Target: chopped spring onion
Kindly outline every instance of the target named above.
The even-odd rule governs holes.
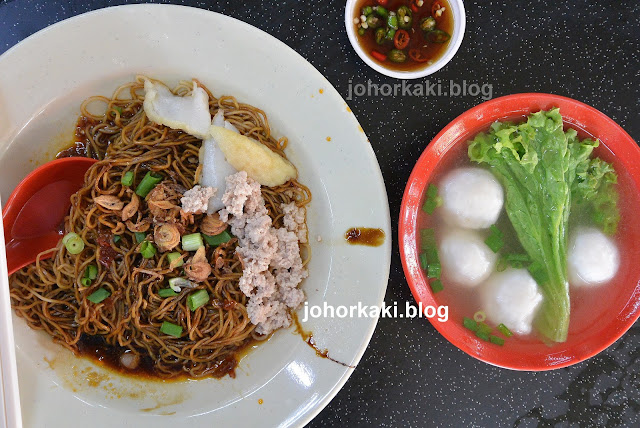
[[[470,318],[466,317],[463,318],[463,323],[464,327],[474,332],[478,330],[478,325],[476,321]]]
[[[506,256],[505,254],[505,259],[510,262],[515,261],[519,261],[525,263],[527,263],[531,261],[530,257],[526,254],[507,254]]]
[[[87,279],[93,280],[97,278],[98,272],[98,268],[97,266],[92,264],[92,265],[87,266],[87,267],[84,274],[84,278],[89,278]]]
[[[439,264],[440,262],[437,248],[434,246],[430,246],[426,248],[425,249],[425,253],[427,258],[427,262],[431,264],[432,263],[434,263]]]
[[[209,302],[209,296],[206,290],[199,290],[187,296],[187,304],[189,308],[192,312]]]
[[[422,252],[419,257],[420,264],[423,270],[426,270],[428,265],[426,252]]]
[[[167,289],[161,289],[158,291],[158,295],[163,298],[176,296],[179,294],[170,288],[165,288]]]
[[[214,236],[203,234],[204,238],[204,239],[209,246],[217,246],[221,244],[225,243],[229,241],[233,238],[231,234],[227,231],[226,230],[221,233],[217,235],[212,235]]]
[[[67,234],[63,237],[62,242],[65,247],[70,254],[78,254],[82,252],[85,246],[83,239],[77,234],[72,232]]]
[[[435,230],[431,228],[420,229],[421,243],[421,247],[424,251],[425,250],[429,247],[436,247],[436,245]]]
[[[164,334],[178,338],[182,335],[183,328],[181,326],[165,321],[164,321],[161,326],[160,328],[160,332],[165,333]]]
[[[127,171],[123,176],[121,180],[121,184],[128,187],[132,186],[134,181],[134,172],[132,171]]]
[[[150,171],[149,170],[142,180],[138,185],[135,191],[138,196],[142,197],[146,197],[149,193],[156,185],[162,181],[163,177]]]
[[[490,340],[490,336],[488,332],[478,329],[475,333],[477,337],[481,339],[481,340],[488,341]]]
[[[116,244],[121,241],[121,236],[119,235],[115,235],[114,234],[113,239],[114,244]]]
[[[525,263],[530,263],[531,261],[530,257],[526,254],[507,254],[504,258],[509,265],[514,268],[519,269],[523,267]]]
[[[185,278],[177,277],[178,278],[173,278],[169,279],[169,287],[176,292],[180,292],[182,287],[186,287],[188,288],[193,287],[193,283]]]
[[[485,243],[495,254],[505,245],[502,239],[503,235],[501,231],[493,224],[490,228],[490,235],[486,238]]]
[[[479,322],[478,325],[478,332],[486,333],[487,335],[491,333],[492,332],[492,328],[490,326],[483,322]]]
[[[177,252],[173,252],[168,254],[167,255],[167,259],[169,263],[170,264],[171,264],[182,256],[181,253]],[[175,267],[179,267],[183,266],[185,260],[181,259],[180,259],[175,266]]]
[[[505,342],[505,340],[497,336],[493,335],[489,335],[489,339],[491,343],[501,346],[503,346]]]
[[[366,34],[366,30],[365,29],[361,27],[362,28],[358,28],[358,33],[360,36],[364,36]]]
[[[514,334],[502,323],[498,325],[497,328],[505,337],[510,337]]]
[[[444,288],[442,282],[438,279],[436,279],[430,282],[430,286],[432,290],[433,293],[437,293],[443,290]]]
[[[149,241],[144,240],[141,244],[140,248],[140,252],[144,258],[149,259],[153,258],[155,255],[157,251],[154,245]]]
[[[486,319],[486,314],[482,311],[477,311],[474,315],[474,317],[473,317],[475,321],[480,323],[485,321]]]
[[[434,278],[439,279],[441,274],[441,267],[440,263],[435,262],[433,263],[428,263],[427,276],[430,278]]]
[[[100,288],[87,297],[87,299],[93,303],[97,304],[103,301],[108,298],[111,294],[109,291],[104,288]]]
[[[422,208],[423,211],[430,215],[433,214],[434,210],[442,204],[442,199],[438,195],[438,189],[434,184],[429,184],[426,193],[426,198]]]
[[[86,277],[83,277],[80,282],[84,287],[88,287],[89,286],[92,284],[92,280]]]
[[[191,234],[182,236],[182,247],[184,251],[195,251],[204,245],[203,242],[202,235],[199,233],[195,233]]]
[[[501,272],[505,271],[508,266],[508,262],[507,261],[504,257],[500,257],[497,262],[496,266],[496,270],[497,272]]]
[[[122,108],[118,106],[115,106],[113,107],[115,111],[116,111],[120,114],[122,114],[123,110]]]
[[[134,233],[137,244],[143,242],[146,238],[147,234],[142,232],[136,232]]]

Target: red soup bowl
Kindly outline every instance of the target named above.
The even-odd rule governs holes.
[[[540,371],[565,367],[586,360],[610,346],[630,328],[640,315],[640,223],[635,212],[640,206],[640,149],[632,138],[615,122],[599,111],[580,102],[564,97],[548,94],[526,93],[502,97],[484,103],[469,110],[448,124],[433,140],[423,152],[412,172],[403,196],[399,225],[399,241],[402,263],[409,286],[417,303],[427,307],[448,306],[448,321],[440,322],[437,317],[428,318],[433,326],[451,343],[473,357],[490,364],[510,369]],[[438,176],[466,153],[467,143],[478,133],[487,130],[493,121],[504,120],[517,121],[532,113],[558,107],[567,127],[576,128],[581,138],[590,137],[599,139],[601,143],[594,154],[613,164],[619,177],[620,208],[621,220],[615,239],[621,255],[621,266],[610,284],[586,290],[571,290],[571,318],[567,342],[550,344],[533,335],[507,338],[502,347],[482,340],[462,325],[463,317],[472,317],[474,308],[464,301],[463,293],[452,286],[434,294],[420,265],[418,243],[419,229],[429,227],[430,217],[421,210],[426,188],[431,181],[437,184]]]

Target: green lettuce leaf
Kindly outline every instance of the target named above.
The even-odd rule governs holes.
[[[478,134],[469,145],[468,156],[472,161],[487,165],[503,185],[506,193],[505,209],[521,244],[531,260],[529,270],[540,286],[544,300],[535,322],[537,330],[546,337],[555,342],[565,342],[569,328],[570,306],[567,272],[567,239],[569,219],[572,203],[590,205],[594,220],[609,233],[614,233],[619,219],[617,207],[617,193],[613,187],[617,181],[617,177],[611,165],[597,158],[591,159],[592,151],[600,143],[589,139],[580,141],[574,129],[564,132],[562,118],[557,108],[532,114],[524,123],[495,122],[488,133]]]
[[[504,187],[506,195],[505,209],[520,242],[536,267],[538,281],[544,296],[543,304],[536,321],[538,331],[553,341],[562,342],[566,340],[569,324],[570,306],[566,262],[568,217],[571,203],[571,169],[577,167],[573,162],[558,109],[533,114],[523,124],[495,123],[488,134],[479,134],[470,144],[468,154],[472,161],[488,165]]]

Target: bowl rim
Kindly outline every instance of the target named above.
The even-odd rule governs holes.
[[[453,12],[459,12],[454,19],[454,29],[451,40],[446,52],[434,63],[418,70],[406,71],[391,70],[378,64],[369,57],[358,42],[354,27],[353,16],[353,12],[359,0],[347,0],[345,8],[345,24],[347,35],[352,47],[360,58],[370,67],[381,74],[398,79],[416,79],[428,76],[438,71],[450,62],[457,52],[463,41],[466,25],[466,14],[464,4],[462,0],[447,0],[452,6]]]
[[[631,180],[640,192],[640,152],[640,148],[630,135],[613,120],[595,108],[571,98],[545,93],[520,93],[505,96],[484,102],[462,113],[442,129],[425,148],[412,171],[404,191],[399,216],[398,238],[401,260],[406,279],[416,302],[424,307],[438,304],[421,271],[417,255],[417,232],[416,221],[423,193],[436,166],[447,151],[473,134],[485,129],[494,121],[554,107],[560,107],[565,124],[588,132],[597,125],[587,126],[582,117],[566,116],[562,108],[575,109],[574,116],[578,112],[592,120],[598,120],[597,128],[605,128],[609,135],[600,134],[594,136],[606,141],[605,145],[620,159]],[[583,361],[596,355],[610,346],[627,332],[640,316],[640,281],[630,293],[630,297],[607,331],[607,336],[601,337],[577,344],[558,353],[551,353],[545,356],[526,356],[500,351],[501,348],[488,346],[474,336],[459,323],[443,322],[428,318],[435,329],[452,344],[474,358],[497,367],[523,371],[546,371],[569,366]]]

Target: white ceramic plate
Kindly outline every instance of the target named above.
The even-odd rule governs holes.
[[[91,94],[108,94],[139,72],[174,83],[179,79],[196,77],[218,95],[229,94],[265,110],[276,135],[289,136],[288,156],[298,167],[301,181],[310,187],[314,196],[307,215],[313,249],[309,278],[302,284],[310,304],[351,305],[379,305],[383,300],[389,273],[391,238],[389,210],[383,180],[374,154],[358,122],[331,84],[297,53],[269,35],[232,18],[198,9],[161,5],[133,5],[100,10],[61,22],[33,35],[0,57],[0,193],[5,199],[17,183],[38,164],[51,159],[56,150],[69,143],[81,101]],[[15,319],[21,399],[26,427],[82,426],[101,427],[300,426],[312,419],[340,389],[353,370],[319,357],[292,329],[279,332],[241,361],[236,378],[164,383],[122,378],[83,359],[74,358],[44,334],[30,330],[23,320]],[[355,367],[373,334],[377,318],[320,318],[305,323],[321,348],[328,348],[332,357]],[[380,227],[386,232],[386,244],[377,248],[346,245],[342,235],[352,226]]]

